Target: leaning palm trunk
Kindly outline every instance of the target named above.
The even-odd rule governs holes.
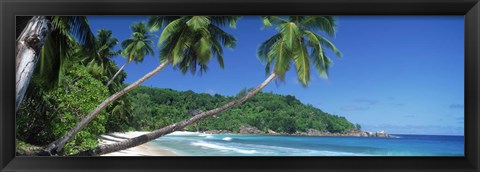
[[[138,80],[125,88],[114,94],[105,100],[100,104],[91,112],[77,124],[77,126],[72,129],[64,136],[53,142],[47,146],[42,154],[49,154],[51,155],[56,154],[61,151],[64,145],[72,139],[74,135],[80,131],[83,128],[101,112],[105,108],[111,103],[119,98],[126,93],[137,87],[142,83],[162,70],[166,66],[171,62],[167,60],[159,65],[159,66],[152,71],[148,73]]]
[[[106,85],[108,87],[113,81],[120,73],[126,66],[129,62],[128,61],[123,65],[122,66],[115,74],[108,82]]]
[[[267,79],[254,89],[250,91],[244,96],[228,103],[222,106],[206,112],[201,113],[192,117],[191,118],[165,127],[151,132],[140,136],[112,144],[102,145],[92,150],[81,152],[75,156],[95,156],[105,154],[122,150],[140,145],[153,140],[162,136],[182,129],[187,126],[192,124],[206,117],[215,115],[232,107],[238,105],[242,103],[264,88],[269,83],[278,76],[273,72]]]
[[[41,48],[45,42],[46,39],[51,32],[52,26],[49,20],[44,16],[34,16],[28,23],[25,28],[22,32],[17,39],[16,48],[16,93],[15,112],[17,112],[23,99],[27,89],[34,70],[37,63],[40,57]]]

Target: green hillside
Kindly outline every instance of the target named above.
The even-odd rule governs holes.
[[[346,118],[326,113],[310,105],[303,104],[293,96],[285,95],[287,96],[270,93],[259,93],[243,104],[223,112],[215,117],[211,117],[201,121],[195,125],[188,127],[187,130],[192,131],[221,130],[228,130],[234,132],[238,132],[240,126],[246,124],[257,128],[264,131],[271,130],[286,133],[304,132],[310,129],[315,129],[321,131],[328,131],[334,133],[342,133],[350,131],[355,128],[355,125],[348,121]],[[234,99],[234,96],[211,95],[204,93],[196,93],[192,91],[185,91],[181,92],[170,89],[166,89],[145,87],[141,87],[132,91],[128,96],[132,109],[130,123],[130,130],[153,130],[185,119],[196,113],[213,109]],[[243,94],[245,90],[238,94]]]

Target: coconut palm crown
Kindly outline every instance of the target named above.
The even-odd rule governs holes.
[[[321,34],[334,37],[336,32],[336,19],[332,16],[291,16],[287,17],[271,16],[262,17],[264,27],[275,27],[278,33],[274,35],[262,43],[258,48],[257,55],[262,62],[266,64],[266,72],[269,73],[272,65],[273,67],[273,72],[277,74],[282,81],[284,80],[286,71],[289,71],[292,61],[295,66],[298,79],[303,86],[307,86],[310,80],[310,65],[311,63],[320,76],[327,78],[329,68],[332,64],[332,60],[328,57],[325,50],[328,49],[332,50],[338,57],[342,56],[341,52],[327,39]]]
[[[221,68],[224,68],[223,53],[223,46],[230,48],[234,48],[236,45],[236,40],[233,35],[231,35],[220,28],[226,25],[235,29],[236,21],[241,17],[237,16],[155,16],[149,18],[148,24],[152,31],[157,31],[162,28],[164,28],[160,36],[158,45],[160,49],[160,58],[162,62],[168,60],[173,64],[175,68],[180,69],[184,75],[189,70],[193,76],[197,71],[197,67],[199,67],[198,71],[201,73],[206,72],[208,68],[207,65],[210,60],[215,56]]]
[[[121,50],[114,50],[114,48],[118,43],[118,39],[112,36],[112,30],[103,29],[97,30],[96,41],[96,54],[93,56],[88,55],[83,59],[83,63],[89,67],[90,72],[96,77],[102,80],[102,82],[106,82],[112,76],[113,76],[116,71],[112,67],[110,63],[110,59],[119,55]]]
[[[127,58],[127,62],[123,65],[120,68],[111,79],[106,83],[108,87],[113,81],[120,73],[126,66],[128,64],[133,61],[136,63],[143,62],[145,56],[150,55],[148,54],[154,55],[154,50],[152,49],[153,41],[150,39],[156,35],[150,34],[145,23],[143,22],[136,22],[131,25],[132,34],[130,38],[126,39],[127,40],[122,41],[121,46],[123,50],[121,51],[122,56]]]
[[[150,54],[154,55],[154,49],[150,46],[154,44],[150,37],[154,37],[154,35],[149,33],[148,29],[145,23],[143,22],[139,22],[137,23],[133,23],[131,26],[132,33],[130,38],[123,41],[122,40],[121,46],[123,50],[122,51],[122,56],[126,57],[127,59],[127,63],[133,61],[137,63],[138,62],[143,62],[143,60],[145,56]]]

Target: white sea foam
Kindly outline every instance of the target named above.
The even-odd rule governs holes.
[[[231,141],[233,139],[230,137],[225,137],[223,138],[222,139],[222,140],[227,141]]]
[[[200,135],[200,133],[196,132],[180,131],[176,131],[167,135],[179,136],[194,135]]]
[[[213,138],[215,137],[211,134],[210,134],[200,133],[202,134],[197,135],[203,137],[208,138],[211,139],[209,138]]]
[[[254,154],[259,152],[255,150],[248,150],[231,147],[228,147],[217,144],[204,142],[205,141],[199,141],[197,142],[191,143],[191,145],[204,147],[206,148],[217,149],[221,151],[233,151],[238,153],[247,154]]]
[[[371,154],[355,153],[351,152],[329,151],[325,151],[306,149],[292,148],[279,146],[261,145],[253,145],[249,144],[243,146],[254,147],[265,155],[273,155],[294,156],[376,156]]]

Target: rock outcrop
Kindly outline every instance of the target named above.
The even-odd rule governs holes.
[[[240,132],[238,133],[243,134],[266,134],[266,133],[258,129],[258,128],[247,125],[242,125],[240,128]]]
[[[326,131],[319,131],[314,129],[310,129],[306,131],[308,132],[297,132],[292,135],[311,136],[342,136],[361,137],[373,137],[392,138],[398,138],[383,131],[373,132],[369,132],[365,131],[355,130],[345,133],[333,133]]]
[[[328,131],[321,131],[313,129],[309,129],[305,132],[300,132],[298,131],[294,133],[289,133],[277,132],[273,130],[267,128],[267,132],[262,131],[255,127],[244,124],[239,128],[239,132],[236,134],[246,134],[269,135],[284,135],[307,136],[339,136],[362,137],[370,137],[393,138],[398,138],[397,136],[391,135],[383,131],[371,132],[358,130],[354,130],[346,133],[332,133]],[[235,133],[227,130],[211,130],[209,131],[205,131],[206,134],[228,134]]]

